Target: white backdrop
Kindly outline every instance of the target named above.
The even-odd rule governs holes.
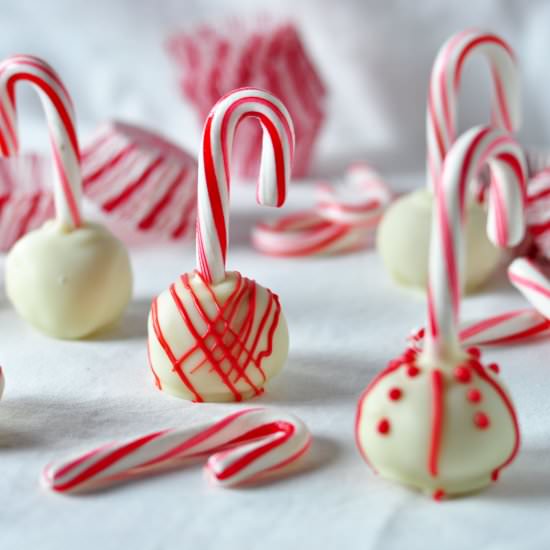
[[[202,20],[214,20],[229,14],[273,13],[292,17],[298,24],[329,89],[329,116],[318,148],[314,174],[335,174],[351,159],[363,157],[385,172],[423,169],[425,97],[431,65],[440,45],[451,33],[472,25],[500,33],[517,52],[523,75],[524,123],[519,136],[527,144],[550,144],[550,63],[547,56],[550,49],[550,2],[513,0],[457,1],[426,0],[415,2],[408,0],[201,0],[47,0],[4,0],[1,4],[0,56],[20,51],[45,57],[58,69],[74,98],[82,134],[85,138],[99,121],[115,116],[139,122],[162,131],[195,152],[201,129],[192,111],[180,100],[175,71],[163,48],[168,33]],[[461,100],[461,126],[465,128],[488,119],[488,79],[481,60],[472,62],[466,69]],[[40,110],[36,104],[22,113],[22,125],[43,127]],[[28,132],[25,142],[45,143],[38,132]]]

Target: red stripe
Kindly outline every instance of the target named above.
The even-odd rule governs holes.
[[[545,297],[550,299],[550,289],[536,282],[529,279],[523,277],[512,272],[509,272],[509,277],[512,282],[538,293]]]

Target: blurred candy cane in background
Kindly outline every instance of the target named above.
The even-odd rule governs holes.
[[[384,210],[392,200],[392,194],[387,184],[371,166],[365,163],[354,163],[346,172],[344,181],[333,185],[326,183],[318,184],[316,192],[316,204],[313,209],[290,214],[271,222],[261,222],[254,227],[252,238],[254,246],[263,253],[274,256],[286,256],[290,257],[324,255],[347,253],[367,247],[373,243],[375,230]]]

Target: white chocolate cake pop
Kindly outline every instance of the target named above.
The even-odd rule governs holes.
[[[519,127],[520,117],[519,74],[514,54],[507,42],[493,34],[470,29],[455,34],[442,46],[435,60],[431,75],[427,107],[427,188],[418,190],[399,199],[387,209],[377,232],[377,248],[388,272],[396,282],[406,286],[425,288],[428,280],[428,261],[433,197],[432,188],[441,175],[443,161],[456,136],[457,97],[465,61],[480,53],[489,60],[494,87],[492,106],[492,116],[493,124],[511,133]],[[486,281],[498,264],[501,257],[499,250],[492,246],[482,229],[486,224],[487,215],[482,204],[476,203],[475,192],[468,197],[468,218],[465,237],[466,256],[463,286],[466,291],[472,291]]]
[[[229,93],[214,106],[205,124],[198,176],[197,271],[183,275],[153,301],[148,324],[148,359],[158,387],[176,396],[197,401],[239,401],[261,393],[266,382],[282,369],[288,354],[288,336],[287,325],[277,296],[267,289],[235,272],[225,272],[228,237],[230,161],[233,138],[239,122],[248,117],[257,118],[262,126],[264,135],[257,199],[260,204],[282,206],[286,196],[286,187],[289,180],[294,146],[294,132],[290,116],[282,103],[268,92],[253,88],[244,88]]]
[[[429,262],[429,245],[434,195],[429,189],[419,189],[398,199],[389,206],[378,228],[376,245],[386,269],[395,281],[404,286],[424,288],[428,280]],[[470,292],[476,289],[492,274],[502,254],[488,239],[485,232],[487,215],[482,204],[478,203],[473,197],[469,197],[467,207],[467,220],[465,230],[465,262],[464,291]]]
[[[3,155],[12,156],[18,154],[14,85],[21,80],[30,82],[37,90],[46,113],[51,137],[56,179],[54,188],[56,217],[17,241],[7,257],[5,280],[7,294],[20,316],[46,334],[60,338],[81,338],[108,326],[119,318],[131,297],[132,277],[128,255],[122,243],[101,226],[83,222],[80,209],[81,193],[80,159],[71,100],[59,77],[43,60],[29,56],[13,56],[0,64],[0,99],[5,118],[0,126],[0,139]]]
[[[422,350],[414,345],[389,365],[368,387],[359,401],[356,423],[357,444],[365,460],[382,476],[431,493],[436,499],[477,490],[497,479],[500,471],[513,460],[519,448],[520,434],[514,406],[498,375],[499,369],[496,364],[483,365],[478,348],[463,349],[459,340],[458,325],[463,257],[463,233],[467,187],[487,161],[492,171],[492,178],[489,209],[489,235],[494,244],[513,246],[521,240],[524,231],[523,202],[525,183],[525,167],[521,150],[510,136],[499,130],[483,127],[472,129],[459,138],[445,159],[441,182],[435,182],[436,197],[430,256],[430,281],[428,293],[428,325]]]

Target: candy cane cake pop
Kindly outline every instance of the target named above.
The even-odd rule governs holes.
[[[148,345],[149,363],[159,388],[177,396],[197,401],[239,401],[261,393],[264,384],[282,368],[288,353],[288,331],[278,297],[269,290],[236,272],[225,272],[225,264],[228,241],[230,162],[233,139],[239,123],[250,116],[259,120],[264,133],[257,199],[260,204],[280,207],[285,200],[294,149],[294,132],[290,116],[282,103],[268,92],[253,88],[243,88],[227,94],[214,106],[205,123],[199,161],[198,182],[198,218],[196,238],[197,270],[183,275],[153,301],[148,324]]]
[[[377,233],[377,247],[388,273],[399,283],[408,286],[425,288],[428,280],[428,258],[433,197],[432,188],[440,177],[443,160],[456,137],[457,100],[464,64],[471,58],[481,53],[489,62],[493,84],[492,118],[494,125],[512,133],[519,127],[520,118],[519,74],[513,51],[507,43],[496,35],[475,30],[467,30],[458,33],[450,38],[439,51],[432,70],[427,105],[427,187],[401,197],[386,212]],[[466,199],[468,222],[465,235],[466,251],[464,286],[466,291],[471,291],[483,283],[494,270],[500,258],[499,250],[491,245],[483,229],[486,224],[486,212],[471,192]]]
[[[524,235],[524,217],[525,167],[521,149],[505,131],[478,126],[463,134],[451,148],[444,162],[442,177],[434,182],[435,201],[430,256],[430,280],[428,290],[428,321],[423,350],[413,346],[395,360],[368,386],[359,402],[356,423],[357,444],[366,461],[382,476],[432,493],[435,498],[474,491],[497,479],[500,471],[514,459],[519,448],[520,434],[514,406],[498,375],[498,365],[484,365],[478,348],[464,348],[460,343],[458,325],[464,250],[463,229],[465,224],[467,187],[487,164],[492,173],[488,221],[488,232],[492,242],[500,246],[517,244]]]
[[[51,464],[44,469],[42,480],[45,486],[57,492],[66,493],[80,492],[177,465],[186,459],[201,457],[209,457],[205,467],[209,480],[223,488],[251,482],[274,473],[280,473],[287,467],[293,464],[307,452],[311,443],[311,435],[307,427],[300,419],[287,413],[259,408],[248,408],[229,415],[213,424],[209,423],[188,428],[164,430],[119,443],[115,442],[90,451],[79,457]]]
[[[55,173],[54,193],[56,217],[20,239],[11,250],[6,261],[6,292],[18,313],[33,326],[52,336],[62,338],[80,338],[111,324],[120,317],[131,296],[132,278],[128,255],[123,245],[102,226],[84,222],[81,213],[81,183],[79,151],[71,99],[55,71],[43,61],[35,57],[20,55],[6,59],[0,65],[0,146],[3,155],[13,156],[19,153],[16,123],[15,85],[21,81],[28,82],[37,90],[46,114],[51,139]]]

